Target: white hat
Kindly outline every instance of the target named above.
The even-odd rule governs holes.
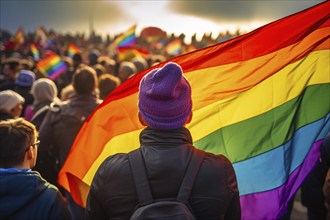
[[[5,110],[3,111],[10,112],[17,104],[21,103],[24,103],[25,99],[22,96],[15,92],[11,90],[3,90],[5,91],[0,91],[0,110]]]

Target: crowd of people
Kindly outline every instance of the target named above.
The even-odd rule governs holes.
[[[7,179],[3,184],[10,185],[15,182],[7,193],[26,190],[33,186],[39,195],[38,199],[26,196],[20,199],[20,206],[0,205],[0,218],[20,218],[25,212],[36,213],[35,208],[46,207],[33,219],[42,219],[44,215],[51,219],[85,219],[85,210],[89,219],[129,218],[137,205],[139,198],[135,196],[134,184],[122,184],[128,182],[133,183],[131,171],[128,167],[129,160],[127,155],[117,155],[106,160],[99,169],[92,184],[86,210],[75,203],[69,194],[57,183],[57,174],[64,163],[79,129],[95,108],[118,86],[134,75],[172,57],[227,40],[240,34],[221,34],[215,39],[206,34],[200,41],[194,35],[189,44],[184,43],[184,33],[179,36],[171,35],[156,39],[137,36],[133,47],[144,51],[144,53],[131,52],[122,56],[113,43],[116,37],[112,39],[108,36],[105,41],[94,33],[88,38],[83,35],[61,35],[49,30],[47,34],[48,41],[43,41],[33,33],[25,35],[23,40],[10,51],[5,44],[13,37],[9,35],[2,35],[2,40],[0,86],[0,140],[1,148],[0,173]],[[180,160],[195,151],[189,131],[183,126],[191,120],[191,96],[189,83],[183,77],[181,68],[176,64],[170,63],[161,68],[147,74],[142,80],[139,97],[139,120],[147,127],[141,134],[141,153],[145,159],[146,167],[151,177],[150,186],[155,187],[154,196],[161,199],[164,193],[159,183],[163,181],[170,187],[165,194],[174,195],[181,183],[162,179],[161,172],[172,173],[172,179],[180,180],[189,161]],[[192,191],[191,207],[200,219],[240,219],[240,204],[235,174],[229,161],[224,157],[207,153],[204,157],[200,177],[197,181],[198,187]],[[37,44],[40,54],[40,60],[52,53],[58,54],[67,66],[66,71],[54,80],[49,79],[37,67],[38,60],[34,57],[29,45],[32,43]],[[166,50],[166,46],[175,40],[180,40],[179,52],[173,53]],[[71,41],[81,50],[70,57],[67,49]],[[160,143],[170,141],[176,146],[164,152]],[[216,176],[220,182],[207,190],[197,190],[209,188],[202,185],[213,181]],[[153,92],[157,94],[162,93],[158,87],[169,91],[161,96],[150,97]],[[103,179],[118,179],[117,175],[123,175],[122,179],[104,184]],[[169,94],[179,94],[178,96],[168,97],[164,100],[157,100]],[[165,165],[168,157],[173,158],[173,164]],[[149,167],[158,167],[160,163],[165,166],[158,171]],[[172,102],[176,104],[175,109],[166,109]],[[150,109],[161,105],[164,111]],[[150,158],[150,154],[157,154],[157,161]],[[115,190],[111,192],[105,188],[110,186]],[[24,181],[27,183],[17,185],[17,181]],[[108,200],[101,199],[107,194]],[[34,207],[27,212],[27,207]],[[104,172],[105,168],[112,172]],[[156,101],[157,105],[149,104]],[[32,185],[36,180],[38,185]],[[44,186],[41,190],[39,184]],[[222,171],[226,166],[226,172]]]
[[[8,50],[5,40],[10,41],[14,36],[2,39],[0,89],[0,121],[6,129],[3,133],[6,137],[3,141],[16,138],[13,130],[17,130],[21,127],[28,129],[30,133],[21,134],[20,142],[12,141],[10,146],[19,148],[20,158],[25,157],[17,163],[2,163],[1,167],[3,175],[11,175],[12,181],[20,178],[34,176],[39,182],[45,181],[55,186],[53,194],[57,195],[53,205],[59,209],[55,210],[44,209],[45,214],[55,219],[67,219],[69,212],[72,219],[84,219],[85,209],[76,204],[71,197],[57,182],[58,173],[64,163],[79,129],[92,112],[107,96],[113,90],[132,76],[158,63],[166,60],[173,56],[216,43],[211,37],[206,35],[198,42],[194,36],[190,45],[184,44],[184,34],[177,37],[173,35],[160,38],[153,42],[140,36],[135,38],[134,47],[144,51],[143,55],[133,52],[121,56],[109,37],[104,41],[93,33],[87,40],[83,35],[72,36],[68,35],[63,36],[51,31],[47,34],[48,40],[46,44],[32,34],[24,35],[24,41],[14,46],[15,50]],[[53,80],[43,74],[36,64],[51,53],[55,53],[60,56],[67,68],[60,76]],[[22,216],[26,211],[19,207],[7,209],[1,205],[0,212],[4,218],[16,218]],[[235,209],[231,210],[229,215],[239,219],[239,197],[234,173],[232,173],[233,189],[235,201],[232,205]],[[96,197],[94,193],[88,207],[88,218],[95,219],[106,210],[99,212],[95,202]],[[174,40],[180,40],[180,48],[174,53],[166,50],[166,45]],[[81,50],[69,57],[68,50],[68,42],[73,42]],[[29,47],[31,43],[36,44],[40,54],[37,61]],[[3,154],[7,149],[1,149],[1,162],[4,155],[7,159],[16,157],[15,152]],[[17,187],[22,191],[31,185],[27,184]],[[29,207],[27,199],[20,205]],[[174,128],[184,127],[184,121]],[[202,212],[204,216],[220,210],[214,210],[210,213]],[[182,74],[181,69],[176,67],[177,74]],[[40,198],[35,202],[41,206],[38,201],[46,198]],[[231,167],[227,159],[224,163]],[[21,151],[28,147],[29,151]],[[190,99],[190,92],[186,98]],[[137,199],[130,203],[135,204]],[[130,215],[131,210],[125,214]],[[59,210],[63,215],[58,215]],[[228,34],[222,38],[228,38]],[[26,163],[25,160],[33,162]]]

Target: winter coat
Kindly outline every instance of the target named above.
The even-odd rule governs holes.
[[[183,177],[193,151],[192,140],[190,133],[186,128],[182,128],[171,130],[159,130],[147,128],[140,133],[141,152],[144,158],[148,178],[153,197],[154,199],[167,198],[176,198]],[[190,196],[189,203],[198,219],[232,219],[230,220],[240,219],[241,213],[239,195],[235,173],[231,163],[227,158],[222,155],[215,155],[210,153],[206,153]],[[102,163],[95,175],[91,185],[86,208],[86,219],[129,219],[138,204],[138,201],[129,161],[127,154],[120,153],[109,157]]]
[[[18,170],[9,168],[11,169],[0,169],[0,219],[10,219],[25,220],[29,219],[33,220],[54,219],[62,220],[71,219],[65,203],[61,194],[56,187],[50,184],[43,179],[38,172],[27,170]]]
[[[40,144],[37,165],[34,169],[40,172],[42,176],[55,185],[57,184],[57,175],[59,170],[63,165],[70,150],[74,140],[84,122],[92,112],[102,101],[91,95],[75,95],[69,99],[69,100],[58,105],[51,105],[50,109],[46,115],[40,127],[39,134]]]

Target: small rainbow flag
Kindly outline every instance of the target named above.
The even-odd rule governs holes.
[[[54,80],[60,76],[62,74],[67,71],[68,68],[66,64],[61,60],[60,56],[53,52],[52,52],[45,58],[39,61],[36,65],[38,70],[43,74],[53,80]]]
[[[68,56],[71,58],[73,58],[74,55],[80,53],[80,48],[75,44],[71,42],[68,44],[68,50],[67,48]]]
[[[39,51],[36,46],[35,44],[30,44],[30,49],[32,53],[34,60],[38,61],[39,59],[40,61],[40,55]]]
[[[330,55],[330,18],[329,13],[330,1],[326,1],[308,9],[271,23],[246,34],[225,42],[175,57],[169,60],[180,64],[192,90],[193,112],[192,121],[186,126],[191,132],[195,147],[212,153],[225,155],[233,164],[237,177],[243,219],[280,219],[285,213],[290,202],[304,180],[320,160],[320,146],[330,128]],[[143,128],[137,117],[138,109],[137,104],[140,79],[152,69],[163,66],[164,62],[135,75],[116,88],[91,115],[86,121],[77,135],[67,159],[59,174],[59,182],[72,196],[78,204],[85,205],[90,186],[94,176],[101,163],[109,156],[118,153],[127,153],[139,147],[139,135]]]
[[[147,57],[149,54],[149,52],[140,48],[132,47],[120,47],[117,49],[118,53],[118,60],[120,61],[124,61],[124,60],[128,61],[135,57]]]
[[[180,54],[181,52],[182,43],[180,39],[174,39],[174,40],[170,42],[167,44],[165,49],[166,51],[169,55],[173,55],[175,56]]]
[[[136,25],[133,25],[133,26],[114,40],[113,45],[115,45],[117,47],[130,47],[135,45],[136,39],[135,33],[136,27]]]

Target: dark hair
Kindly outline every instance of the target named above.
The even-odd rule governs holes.
[[[11,168],[21,164],[23,162],[26,151],[29,145],[33,144],[34,140],[38,135],[36,128],[33,124],[29,122],[22,118],[12,119],[0,121],[0,168]]]
[[[2,64],[2,66],[8,65],[10,70],[14,71],[15,72],[19,71],[19,67],[20,63],[19,59],[15,58],[9,58],[5,60]]]
[[[120,80],[119,78],[108,73],[101,75],[98,80],[98,85],[100,93],[100,99],[102,99],[102,100],[120,84]]]
[[[96,73],[94,69],[86,65],[82,64],[81,64],[75,72],[72,80],[74,89],[77,94],[87,95],[88,94],[92,94],[94,90],[97,83]]]

